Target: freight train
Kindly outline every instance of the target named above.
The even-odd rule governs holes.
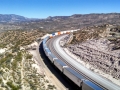
[[[42,43],[43,47],[43,49],[46,55],[54,66],[62,73],[77,85],[77,86],[82,88],[82,90],[103,90],[103,89],[92,82],[88,80],[83,76],[78,73],[74,70],[66,65],[63,61],[58,59],[50,50],[47,46],[46,44],[47,40],[55,36],[67,33],[73,32],[79,30],[77,29],[78,30],[75,30],[65,31],[53,33],[48,35],[50,36],[47,36],[47,37],[43,39]]]

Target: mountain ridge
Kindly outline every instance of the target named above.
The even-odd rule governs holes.
[[[44,19],[32,19],[21,16],[20,17],[16,15],[2,15],[4,16],[3,19],[1,15],[0,20],[0,30],[4,31],[7,30],[34,30],[38,29],[36,30],[52,31],[50,32],[55,31],[68,30],[77,29],[90,26],[96,26],[106,24],[110,24],[115,25],[113,24],[120,25],[120,13],[92,13],[90,14],[74,14],[70,16],[50,16]]]
[[[20,15],[12,14],[0,14],[0,22],[18,22],[25,21],[36,20],[38,18],[28,18]]]

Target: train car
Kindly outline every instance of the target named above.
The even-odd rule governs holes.
[[[62,30],[61,33],[62,34],[64,34]]]
[[[51,38],[53,38],[53,35],[51,34],[48,36]]]
[[[46,56],[47,56],[48,53],[46,51],[47,48],[43,48]]]
[[[81,30],[79,29],[75,29],[77,30],[73,30],[76,31]]]
[[[51,53],[52,54],[49,54],[48,58],[49,58],[52,63],[53,63],[55,59],[58,59],[55,55]]]
[[[80,87],[82,86],[83,79],[84,80],[86,79],[81,75],[72,69],[70,68],[64,68],[63,73],[65,75],[72,81],[77,85]],[[89,90],[89,89],[88,88],[88,90]]]
[[[82,86],[82,90],[104,90],[98,86],[90,81],[88,80],[84,80]]]
[[[42,42],[44,45],[46,43],[44,39]]]
[[[63,34],[66,34],[66,31],[63,31]]]
[[[72,29],[70,32],[74,32]]]
[[[47,41],[49,38],[49,36],[48,36],[43,40]]]
[[[55,33],[52,33],[53,38],[55,35]]]
[[[46,39],[45,39],[42,41],[44,45],[45,43],[46,45]]]
[[[55,35],[56,37],[58,34],[58,32],[56,32]]]
[[[46,43],[49,38],[49,37],[48,35],[45,39],[44,37],[43,44],[45,44]]]
[[[43,44],[43,48],[44,52],[47,47],[47,45],[45,44]]]
[[[54,60],[54,65],[62,72],[63,72],[63,68],[67,68],[68,66],[62,61],[58,59]]]
[[[51,51],[47,48],[45,48],[45,53],[48,57],[49,55],[50,53],[51,55]]]
[[[43,44],[43,47],[44,49],[48,47],[47,46],[46,44]]]
[[[61,32],[58,32],[58,35],[61,35]]]
[[[70,32],[70,30],[66,31],[66,34],[69,34]]]

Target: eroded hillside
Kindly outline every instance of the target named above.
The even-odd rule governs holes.
[[[99,40],[101,38],[105,39],[109,41],[110,41],[111,46],[113,44],[114,44],[112,48],[114,50],[115,49],[119,49],[120,47],[119,48],[120,42],[120,26],[105,25],[100,25],[102,26],[95,26],[84,28],[79,31],[74,33],[73,36],[74,36],[72,42],[71,43],[73,44],[85,42],[85,41],[94,39]]]
[[[77,59],[79,58],[78,62],[82,62],[83,65],[88,68],[95,72],[96,72],[108,79],[117,84],[120,85],[119,82],[120,84],[120,26],[107,25],[103,25],[101,26],[96,26],[84,28],[77,32],[73,33],[73,39],[71,43],[72,44],[67,45],[67,49],[74,55],[78,58]]]

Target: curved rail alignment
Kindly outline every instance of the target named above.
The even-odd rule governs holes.
[[[87,76],[99,85],[105,88],[102,89],[115,90],[120,90],[120,87],[119,86],[115,84],[110,81],[106,80],[108,79],[103,78],[97,74],[88,69],[84,67],[79,63],[75,61],[75,60],[65,53],[63,49],[60,47],[59,42],[64,36],[60,36],[62,37],[59,37],[53,40],[53,42],[51,42],[53,45],[53,49],[54,48],[56,52],[54,54],[56,53],[60,55],[58,56],[60,56],[65,60],[67,61],[65,62],[69,62],[68,63],[79,71],[86,75]],[[51,48],[52,46],[52,45],[50,46]]]
[[[55,36],[60,35],[60,32],[59,33],[58,35],[58,32],[55,33],[48,36],[50,37],[45,38],[45,42],[42,42],[46,45],[44,48],[44,44],[43,47],[45,52],[46,49],[45,48],[46,46],[48,50],[49,48],[50,50],[51,51],[45,54],[48,55],[50,53],[55,54],[53,55],[57,56],[57,58],[63,61],[70,67],[74,70],[78,72],[79,74],[83,76],[87,79],[91,81],[104,89],[111,90],[120,90],[120,87],[113,83],[109,81],[104,78],[103,78],[91,71],[81,65],[72,58],[66,54],[62,48],[60,47],[59,43],[60,39],[61,39],[65,36],[63,35],[63,36],[51,39],[51,41],[47,41],[50,43],[47,45],[46,44],[47,40],[50,38]],[[69,30],[71,31],[67,31],[70,32],[72,32],[77,30]],[[61,34],[65,34],[64,33],[64,32],[65,31],[61,32]],[[67,33],[66,30],[65,33]],[[48,45],[50,47],[47,47]],[[98,89],[93,89],[96,90]]]
[[[57,53],[53,45],[52,45],[54,40],[56,39],[54,37],[53,39],[48,41],[47,44],[47,45],[50,50],[56,57],[64,62],[70,67],[81,75],[85,77],[87,79],[93,82],[94,83],[95,83],[97,82],[88,77],[88,75],[86,75],[79,70],[75,68],[76,67],[72,65],[69,63],[70,62],[66,60],[61,56]],[[103,88],[103,89],[107,89],[106,88],[97,83],[97,85]]]

